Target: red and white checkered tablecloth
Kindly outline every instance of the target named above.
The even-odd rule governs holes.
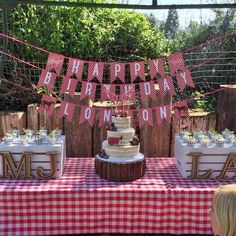
[[[212,195],[216,187],[220,185],[235,182],[235,180],[222,181],[216,180],[207,180],[195,181],[182,178],[175,167],[173,158],[147,158],[147,170],[144,177],[131,183],[121,183],[109,182],[100,178],[94,173],[94,158],[68,158],[64,174],[60,179],[52,180],[0,180],[0,235],[28,235],[46,235],[90,233],[159,233],[182,234],[212,234],[208,210],[211,206]]]

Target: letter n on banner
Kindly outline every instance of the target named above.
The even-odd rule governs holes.
[[[171,121],[171,106],[169,105],[165,105],[167,106],[162,106],[155,108],[156,113],[157,117],[157,121],[158,125],[161,125],[165,119],[169,124]]]
[[[182,52],[176,52],[172,54],[167,58],[169,66],[171,76],[172,75],[174,75],[176,71],[181,70],[181,71],[185,69],[185,66],[183,58]]]
[[[45,70],[49,71],[53,69],[55,70],[56,74],[60,75],[61,71],[64,61],[64,56],[59,54],[51,53],[50,52],[48,58]]]
[[[75,74],[79,82],[80,80],[81,82],[83,70],[84,65],[84,61],[82,60],[75,59],[73,58],[69,58],[69,60],[67,68],[67,72],[66,77],[70,77],[74,75]]]
[[[96,88],[97,84],[88,82],[84,82],[83,80],[81,90],[80,100],[85,99],[83,98],[88,97],[92,100],[94,100],[95,95],[96,91]]]
[[[105,109],[101,108],[100,110],[99,108],[99,127],[101,127],[105,124],[107,124],[111,122],[112,112],[112,110],[110,109]]]
[[[192,79],[191,74],[189,70],[183,70],[176,74],[176,78],[181,91],[183,91],[185,89],[186,85],[187,85],[191,87],[195,87],[193,82]]]
[[[66,92],[69,92],[69,94],[72,98],[73,97],[76,89],[76,86],[78,82],[79,81],[71,78],[64,77],[63,80],[60,91],[60,94],[62,94]]]
[[[91,127],[93,126],[95,111],[95,109],[91,107],[83,106],[82,105],[80,112],[79,124],[81,124],[85,122],[85,121],[89,121],[88,122]]]
[[[68,121],[72,121],[73,115],[75,110],[75,106],[77,106],[73,103],[67,102],[66,101],[62,101],[59,113],[59,118],[63,118],[61,117],[66,116],[68,120]]]
[[[56,99],[52,97],[45,95],[43,95],[41,101],[41,103],[39,107],[38,112],[43,113],[45,111],[47,112],[49,117],[53,114],[53,111],[56,103]]]
[[[154,100],[156,100],[156,96],[154,84],[154,81],[147,81],[149,82],[139,83],[141,95],[141,98],[143,102],[149,97],[150,97]]]
[[[56,78],[57,78],[57,75],[54,73],[50,72],[46,70],[42,70],[39,81],[37,85],[37,89],[43,86],[46,86],[49,92],[52,92]]]
[[[153,126],[153,117],[152,110],[151,108],[147,108],[145,109],[141,109],[138,111],[139,121],[139,125],[140,129],[144,124],[150,124],[148,125]]]

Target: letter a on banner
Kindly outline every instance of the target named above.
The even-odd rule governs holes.
[[[112,110],[110,109],[105,109],[101,108],[100,110],[99,108],[99,127],[101,127],[105,124],[107,124],[111,122],[112,112]]]
[[[149,97],[150,97],[154,100],[156,100],[156,96],[155,92],[154,81],[147,81],[149,82],[139,83],[141,95],[141,98],[143,102]]]
[[[174,90],[173,80],[171,76],[167,76],[165,77],[164,77],[158,80],[159,90],[160,88],[160,94],[162,98],[168,93],[173,94],[171,95],[176,95],[175,88]]]
[[[132,82],[138,77],[143,80],[145,80],[145,69],[144,62],[132,62],[134,63],[129,63],[130,67],[131,82]]]
[[[81,124],[85,122],[87,120],[88,122],[91,127],[93,126],[95,111],[95,109],[91,107],[83,106],[82,105],[80,112],[79,124]]]
[[[75,92],[77,83],[78,83],[78,80],[73,79],[65,77],[63,79],[62,85],[60,90],[60,94],[62,94],[66,92],[69,92],[69,94],[72,98],[73,97]]]
[[[39,88],[43,86],[46,86],[49,92],[53,92],[52,91],[54,87],[54,84],[57,77],[58,76],[54,73],[50,72],[46,70],[42,70],[39,81],[37,85],[37,88]]]
[[[150,60],[148,62],[149,68],[149,72],[151,79],[154,79],[157,75],[161,75],[159,76],[163,77],[165,76],[164,65],[163,59],[159,58],[158,59]]]
[[[56,99],[52,97],[45,95],[43,95],[41,101],[41,103],[38,109],[38,112],[43,113],[45,111],[46,111],[49,117],[53,114],[54,108],[56,103]]]
[[[157,121],[158,125],[163,124],[161,123],[165,120],[170,123],[171,121],[171,106],[169,105],[165,105],[167,106],[163,106],[155,108],[156,113],[157,117]]]
[[[170,70],[170,74],[173,75],[174,75],[176,71],[181,70],[182,72],[185,68],[185,66],[183,58],[182,52],[175,52],[175,53],[170,55],[167,59],[168,59],[168,62]]]
[[[80,80],[81,82],[82,77],[84,62],[83,60],[73,59],[75,58],[69,58],[69,60],[67,68],[67,72],[66,77],[70,77],[74,75],[75,74],[79,82]]]
[[[62,101],[59,113],[59,118],[63,118],[61,117],[66,116],[68,120],[68,121],[72,121],[73,115],[75,110],[75,106],[77,106],[73,103],[67,102],[66,101]]]
[[[118,78],[123,82],[125,83],[125,64],[123,63],[110,63],[110,83],[114,82],[116,79],[117,78]]]
[[[51,53],[50,52],[48,58],[45,70],[49,71],[53,69],[55,70],[56,74],[60,75],[61,71],[64,61],[64,56],[59,54]]]
[[[82,84],[81,91],[80,100],[85,99],[83,98],[88,97],[92,100],[94,100],[95,95],[96,91],[96,86],[98,86],[94,83],[88,83],[83,81]]]
[[[151,108],[147,108],[145,109],[141,109],[138,111],[139,121],[139,126],[140,128],[145,124],[147,123],[148,124],[151,126],[153,126],[153,117],[152,110]]]
[[[191,87],[195,87],[192,79],[191,74],[189,70],[184,70],[176,74],[176,78],[181,91],[183,91],[185,89],[186,85],[187,85]]]
[[[89,62],[88,69],[88,81],[90,81],[94,78],[96,77],[100,82],[102,82],[103,76],[104,63],[100,62]]]

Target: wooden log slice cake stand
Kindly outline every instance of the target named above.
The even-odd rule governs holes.
[[[98,154],[95,158],[95,168],[96,174],[97,174],[102,178],[110,181],[121,182],[130,182],[136,180],[140,178],[145,174],[146,166],[146,160],[143,155],[143,154],[139,153],[135,158],[117,161],[117,158],[114,158],[110,157],[107,159],[101,158]]]

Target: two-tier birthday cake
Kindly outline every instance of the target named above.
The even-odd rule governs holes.
[[[140,151],[140,147],[139,140],[137,136],[135,136],[135,129],[131,127],[131,117],[127,116],[128,117],[116,116],[112,116],[112,122],[109,126],[107,130],[107,140],[103,141],[102,145],[102,149],[100,153],[96,156],[95,161],[95,168],[97,173],[103,178],[117,181],[127,181],[136,179],[142,177],[144,173],[145,167],[145,162],[144,155]],[[109,171],[104,168],[104,164],[110,165],[108,168],[114,167],[113,172],[116,169],[117,173],[106,173]],[[96,167],[96,161],[103,164],[103,170],[100,170],[98,164]],[[134,165],[139,165],[138,169],[141,170],[135,170]],[[127,174],[129,174],[128,180],[125,180]],[[109,177],[108,175],[116,175],[118,176]],[[132,168],[134,168],[133,172],[138,172],[136,173],[132,173]],[[117,168],[121,168],[118,172]],[[119,176],[123,176],[121,180]],[[101,171],[106,172],[101,174]],[[132,177],[133,174],[137,177]],[[128,165],[131,167],[127,169]],[[129,173],[123,173],[128,171]],[[122,164],[124,168],[122,169]]]

